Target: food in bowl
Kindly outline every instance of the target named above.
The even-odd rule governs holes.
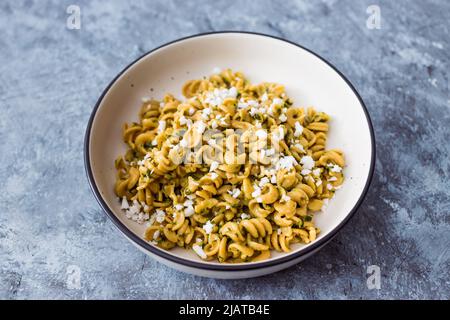
[[[181,89],[185,99],[179,100],[169,93],[160,101],[145,98],[139,114],[139,122],[124,125],[123,138],[129,150],[116,160],[117,178],[114,191],[122,203],[121,208],[129,219],[148,224],[143,238],[161,248],[168,249],[178,246],[193,250],[201,259],[223,262],[254,262],[270,258],[271,250],[289,253],[291,242],[311,243],[320,231],[313,222],[314,213],[324,209],[344,180],[343,169],[345,162],[343,152],[335,149],[327,150],[326,143],[330,117],[312,108],[295,107],[281,84],[265,82],[255,85],[250,83],[242,73],[227,69],[215,73],[208,78],[188,81]]]

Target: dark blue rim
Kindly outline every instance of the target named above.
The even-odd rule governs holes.
[[[314,52],[306,48],[291,41],[274,36],[260,33],[243,31],[219,31],[198,34],[181,38],[162,45],[144,54],[135,60],[122,70],[109,84],[103,92],[97,102],[93,110],[88,123],[85,136],[84,147],[84,158],[86,174],[91,188],[97,201],[117,228],[127,237],[144,249],[160,257],[175,263],[199,269],[219,271],[240,271],[264,268],[286,263],[316,251],[329,242],[337,233],[353,216],[362,203],[369,189],[373,176],[375,166],[376,152],[375,136],[372,123],[367,109],[361,97],[349,80],[332,64]],[[362,193],[355,205],[350,212],[342,222],[324,237],[319,239],[310,246],[306,248],[275,260],[264,261],[253,264],[239,264],[241,265],[227,264],[219,265],[197,262],[178,257],[151,245],[129,230],[115,215],[110,209],[104,200],[99,191],[94,180],[91,166],[89,149],[91,129],[96,113],[104,97],[116,80],[138,61],[157,50],[178,42],[189,39],[217,34],[233,34],[248,34],[271,38],[288,43],[304,50],[312,54],[330,66],[348,85],[357,97],[365,114],[370,131],[372,152],[369,175]]]

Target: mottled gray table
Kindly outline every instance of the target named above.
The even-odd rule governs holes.
[[[0,1],[0,298],[165,298],[224,299],[397,298],[450,298],[450,173],[449,33],[450,2],[446,1],[243,1],[154,1],[111,2],[89,1],[11,1]],[[83,139],[88,117],[101,91],[122,68],[137,57],[156,46],[186,35],[224,29],[256,31],[278,36],[300,43],[325,57],[349,77],[365,100],[375,127],[378,153],[375,177],[367,198],[353,219],[328,246],[306,261],[287,270],[262,278],[234,281],[214,280],[192,276],[174,271],[146,257],[121,236],[101,211],[89,189],[83,166]],[[81,29],[68,29],[66,7],[77,4],[81,11]],[[379,266],[381,277],[380,289],[367,287],[368,267],[372,265]],[[381,16],[380,30],[368,18],[374,12],[366,9],[372,4],[379,5]],[[80,284],[72,277],[80,274]]]

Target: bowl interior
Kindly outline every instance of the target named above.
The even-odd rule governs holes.
[[[219,33],[199,36],[182,40],[160,48],[140,59],[119,76],[106,93],[100,102],[91,126],[89,146],[89,159],[94,183],[109,208],[126,227],[141,238],[145,227],[127,219],[121,211],[119,202],[113,191],[115,176],[114,159],[126,151],[126,145],[122,141],[122,126],[124,122],[137,121],[142,97],[161,99],[165,93],[171,93],[181,99],[181,87],[185,81],[210,75],[215,67],[228,68],[242,72],[254,83],[265,81],[276,82],[285,85],[287,93],[294,101],[295,106],[314,106],[317,110],[326,112],[332,117],[327,148],[338,148],[344,151],[347,164],[344,170],[346,179],[342,187],[330,202],[326,211],[316,214],[315,222],[322,231],[316,241],[325,237],[343,221],[355,206],[362,195],[371,170],[372,150],[371,130],[362,105],[354,91],[340,75],[326,63],[306,50],[282,40],[260,35],[240,33]],[[217,262],[204,262],[191,251],[177,248],[168,252],[188,260],[212,264]],[[311,245],[296,244],[292,246],[292,254]],[[271,260],[278,259],[287,254],[273,252]]]

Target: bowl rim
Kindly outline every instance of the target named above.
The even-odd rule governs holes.
[[[257,32],[224,30],[225,31],[217,31],[200,33],[180,38],[163,44],[143,54],[126,66],[123,70],[119,72],[103,91],[96,103],[91,113],[86,129],[84,143],[84,162],[87,178],[91,189],[97,201],[103,210],[123,235],[143,249],[171,262],[199,269],[218,271],[240,271],[256,269],[260,269],[273,266],[283,264],[314,252],[318,249],[327,244],[348,222],[354,215],[362,203],[368,191],[373,178],[376,158],[376,146],[374,130],[368,110],[358,92],[349,80],[331,63],[313,51],[298,44],[292,41],[275,36]],[[207,262],[199,262],[186,259],[169,253],[164,250],[151,245],[127,228],[111,210],[102,196],[95,182],[90,162],[90,142],[92,125],[98,110],[105,96],[117,80],[132,66],[145,57],[158,50],[176,43],[193,38],[215,35],[218,34],[240,34],[260,36],[269,38],[284,42],[302,49],[315,56],[332,68],[347,84],[358,99],[361,106],[364,112],[370,133],[371,149],[371,156],[369,172],[364,188],[359,198],[353,207],[342,221],[338,225],[322,238],[319,239],[306,248],[293,252],[277,259],[245,264],[210,264]]]

